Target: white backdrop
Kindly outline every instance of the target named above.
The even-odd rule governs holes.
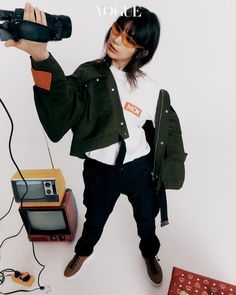
[[[153,60],[145,69],[151,75],[170,93],[172,104],[179,115],[182,127],[185,149],[188,154],[186,162],[186,180],[183,188],[178,191],[167,191],[168,197],[170,225],[163,228],[159,227],[159,216],[157,220],[157,233],[160,237],[162,246],[159,255],[164,273],[164,281],[162,288],[156,289],[149,284],[143,262],[138,249],[138,239],[130,205],[124,195],[120,197],[92,257],[86,263],[76,279],[67,282],[63,277],[64,267],[72,256],[75,243],[34,243],[38,259],[47,266],[41,277],[41,285],[50,285],[52,290],[51,294],[61,295],[66,293],[72,295],[133,294],[140,295],[167,294],[172,269],[174,265],[224,281],[236,284],[236,243],[235,184],[236,143],[235,136],[236,118],[235,87],[236,65],[235,55],[236,49],[236,2],[232,0],[146,0],[137,2],[125,0],[96,0],[83,2],[75,1],[38,0],[31,3],[48,13],[69,15],[73,23],[73,33],[71,38],[58,42],[49,42],[49,49],[60,63],[66,74],[70,74],[81,63],[101,56],[105,34],[116,16],[100,15],[97,7],[127,5],[142,5],[153,11],[159,16],[162,30],[159,47]],[[43,133],[34,105],[32,88],[33,82],[30,71],[30,60],[26,54],[13,48],[7,49],[1,41],[0,46],[0,97],[5,103],[13,119],[15,126],[12,143],[12,150],[16,161],[21,169],[41,169],[51,168]],[[69,133],[57,144],[49,142],[55,166],[62,169],[68,187],[72,188],[77,200],[79,215],[79,226],[76,239],[80,235],[84,218],[85,210],[82,203],[83,183],[82,178],[82,160],[69,156],[71,134]],[[2,107],[0,105],[0,199],[0,218],[8,210],[12,196],[10,179],[16,169],[11,161],[8,150],[10,123]],[[40,269],[33,257],[31,247],[24,230],[18,237],[6,242],[1,250],[0,270],[9,267],[37,275]],[[18,231],[22,223],[18,213],[18,205],[14,204],[11,212],[0,224],[0,241]],[[0,9],[12,10],[24,6],[24,2],[16,0],[1,0]],[[9,291],[20,287],[7,279],[0,291]]]

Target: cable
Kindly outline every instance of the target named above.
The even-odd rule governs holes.
[[[36,289],[28,290],[23,290],[25,289],[13,291],[4,293],[5,292],[0,292],[0,294],[6,295],[11,294],[17,293],[20,292],[31,292],[41,289],[39,288],[34,288]]]
[[[3,240],[0,246],[0,250],[2,246],[6,240],[13,238],[19,235],[21,232],[24,226],[24,224],[23,224],[20,229],[18,233]]]
[[[2,285],[5,280],[5,277],[4,272],[13,272],[14,270],[9,268],[7,269],[3,269],[5,270],[0,271],[0,285]]]
[[[7,114],[11,124],[11,130],[9,140],[9,151],[11,159],[25,184],[26,188],[26,192],[24,194],[21,199],[21,208],[22,206],[24,197],[28,192],[28,185],[21,172],[18,166],[13,157],[11,147],[11,142],[14,128],[14,124],[12,119],[6,107],[1,98],[0,97],[0,102],[2,105]],[[30,290],[19,290],[5,293],[1,292],[0,293],[1,294],[7,295],[8,294],[13,294],[19,292],[31,292],[37,290],[43,290],[46,288],[45,287],[40,285],[40,278],[41,274],[45,267],[45,265],[41,264],[37,258],[35,253],[34,244],[32,240],[32,244],[33,254],[35,259],[40,266],[42,266],[42,268],[38,275],[38,284],[39,288],[37,288]],[[7,238],[3,240],[0,246],[0,250],[6,240],[10,239],[19,235],[22,230],[24,226],[24,223],[17,234]],[[0,220],[2,220],[10,211],[11,210],[14,198],[13,197],[10,208],[8,211]],[[4,282],[5,278],[3,272],[0,272],[4,279],[3,280]]]
[[[42,268],[39,273],[38,275],[38,279],[36,280],[38,280],[38,284],[39,288],[43,288],[42,287],[44,288],[45,287],[41,286],[39,280],[40,282],[40,278],[41,274],[45,267],[45,265],[41,264],[37,258],[35,253],[35,249],[33,241],[31,241],[32,243],[33,254],[35,259],[40,266],[42,266]]]
[[[0,221],[6,217],[9,213],[11,210],[13,204],[14,198],[13,196],[10,207],[7,212],[4,216],[0,218]]]
[[[0,97],[0,101],[4,108],[10,120],[11,124],[11,131],[9,141],[9,145],[10,155],[12,159],[11,146],[11,140],[13,132],[13,127],[14,125],[10,115],[6,107]],[[1,216],[0,221],[6,217],[9,213],[11,210],[13,204],[14,198],[13,196],[10,207],[6,214],[2,217]],[[14,163],[14,160],[13,161]]]
[[[0,285],[2,285],[5,280],[5,277],[4,272],[12,272],[15,270],[11,269],[5,269],[1,271],[0,272]]]
[[[12,137],[14,129],[14,124],[12,119],[6,107],[1,98],[0,97],[0,102],[5,110],[7,114],[11,124],[11,130],[9,140],[9,145],[8,143],[9,149],[9,151],[11,159],[20,175],[25,184],[26,188],[26,192],[24,194],[21,199],[21,208],[22,206],[23,200],[25,196],[28,192],[28,185],[21,172],[17,164],[14,159],[12,154],[11,145]]]

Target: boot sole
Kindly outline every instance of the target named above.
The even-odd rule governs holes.
[[[161,282],[157,284],[152,281],[149,277],[148,275],[149,282],[150,282],[152,286],[157,287],[161,287],[163,282],[162,280]]]

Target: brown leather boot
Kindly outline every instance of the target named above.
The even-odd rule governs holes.
[[[80,269],[85,260],[89,257],[87,256],[78,256],[76,253],[75,255],[72,259],[68,264],[66,268],[65,267],[64,276],[67,278],[72,278]]]
[[[158,262],[159,260],[155,257],[150,257],[148,258],[144,258],[147,268],[147,272],[152,284],[157,287],[157,286],[161,286],[162,281],[163,277],[162,270],[160,265]]]

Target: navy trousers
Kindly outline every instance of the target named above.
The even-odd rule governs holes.
[[[133,208],[133,213],[137,226],[137,231],[140,238],[139,247],[144,258],[156,256],[160,247],[160,243],[155,233],[155,209],[156,197],[154,193],[154,189],[152,184],[151,171],[151,163],[150,156],[148,155],[127,163],[119,167],[105,164],[92,159],[85,159],[84,164],[84,169],[83,174],[85,187],[84,194],[84,204],[87,209],[85,217],[86,219],[83,229],[82,234],[75,247],[75,252],[81,256],[87,256],[91,254],[102,233],[105,224],[109,216],[112,211],[117,200],[121,193],[126,195]]]

